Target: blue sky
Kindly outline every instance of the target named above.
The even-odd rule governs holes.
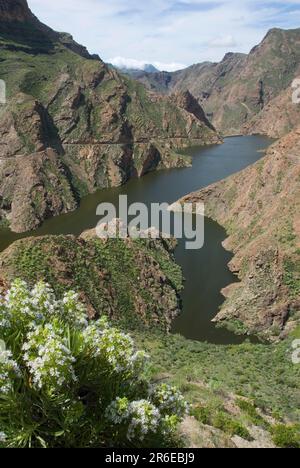
[[[254,0],[88,0],[28,0],[31,9],[41,20],[56,30],[70,32],[77,41],[87,46],[91,52],[99,54],[102,59],[121,65],[141,67],[146,63],[152,63],[160,69],[171,70],[207,60],[219,61],[227,51],[240,52],[247,52],[260,41],[271,27],[292,28],[300,27],[300,0],[273,1],[269,0],[260,1]]]

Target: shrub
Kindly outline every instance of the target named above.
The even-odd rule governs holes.
[[[298,425],[289,426],[282,424],[273,427],[272,430],[273,440],[276,446],[282,448],[300,448],[300,426]]]
[[[39,283],[31,291],[23,281],[16,280],[6,295],[0,302],[0,447],[71,447],[167,447],[175,437],[177,426],[187,412],[187,405],[182,396],[176,389],[165,385],[152,387],[146,379],[147,356],[142,352],[137,352],[132,338],[115,328],[110,327],[106,318],[87,323],[85,309],[74,292],[68,292],[58,301],[48,284]]]
[[[191,410],[191,415],[195,417],[196,420],[205,425],[209,425],[211,420],[211,413],[209,409],[209,408],[202,406],[198,405]]]
[[[229,416],[222,412],[216,414],[213,420],[213,426],[218,429],[221,430],[231,436],[236,435],[246,440],[251,440],[251,436],[247,428],[242,425],[239,421],[233,419]]]
[[[267,430],[269,427],[269,423],[260,415],[255,407],[251,402],[246,400],[238,399],[236,402],[238,407],[245,413],[248,415],[254,425],[265,427]]]

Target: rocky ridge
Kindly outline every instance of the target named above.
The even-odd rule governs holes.
[[[300,319],[300,187],[300,129],[298,128],[281,139],[270,147],[265,157],[254,165],[227,179],[183,198],[180,202],[204,202],[206,207],[206,215],[214,219],[226,228],[229,236],[225,243],[225,247],[234,252],[235,256],[230,264],[231,271],[237,273],[241,282],[230,286],[223,291],[226,300],[216,318],[217,322],[223,323],[240,333],[257,333],[269,339],[277,339],[285,336],[299,325]]]
[[[189,165],[191,160],[180,155],[178,149],[190,144],[205,144],[221,142],[220,138],[206,120],[200,108],[189,111],[187,98],[179,106],[174,99],[155,95],[146,91],[143,86],[111,70],[97,57],[91,56],[85,48],[77,44],[69,34],[57,33],[41,23],[30,11],[26,0],[0,0],[0,76],[7,84],[7,104],[0,107],[0,210],[2,222],[8,222],[13,231],[22,232],[34,229],[47,217],[64,213],[75,208],[82,196],[98,189],[122,184],[132,177],[141,176],[152,170]],[[51,178],[51,187],[45,188],[46,177]],[[26,176],[22,178],[22,170]]]
[[[52,286],[58,296],[71,289],[77,291],[87,308],[91,319],[106,314],[112,321],[117,321],[127,327],[134,326],[146,328],[154,326],[168,332],[172,321],[180,313],[180,300],[179,296],[183,280],[181,270],[174,262],[173,252],[177,242],[162,239],[150,240],[115,239],[101,240],[96,235],[95,230],[90,230],[78,237],[72,236],[50,236],[27,238],[14,243],[0,255],[0,285],[5,291],[15,278],[21,278],[33,286],[37,281],[44,280]]]
[[[258,46],[254,47],[248,55],[235,53],[228,53],[220,63],[211,63],[207,62],[194,65],[186,69],[173,73],[144,74],[138,77],[148,88],[164,94],[188,90],[193,94],[204,109],[208,118],[219,131],[226,135],[253,133],[267,133],[273,137],[279,137],[296,127],[300,120],[299,108],[288,101],[291,95],[291,86],[293,79],[300,76],[300,47],[300,29],[290,30],[272,29]],[[283,100],[287,107],[282,111]]]

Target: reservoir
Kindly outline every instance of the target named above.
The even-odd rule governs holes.
[[[17,239],[33,236],[39,236],[49,234],[73,234],[78,235],[87,229],[94,228],[99,219],[96,215],[96,208],[100,202],[110,202],[118,206],[119,195],[126,194],[128,198],[128,203],[141,202],[146,204],[166,202],[172,204],[183,196],[207,186],[243,169],[257,161],[263,156],[263,151],[273,142],[269,138],[261,136],[226,137],[224,144],[190,149],[184,152],[193,157],[193,166],[189,168],[166,170],[151,173],[140,179],[133,179],[122,187],[100,190],[95,193],[84,198],[79,208],[74,212],[48,220],[38,230],[24,234],[15,234],[6,229],[0,230],[0,252]],[[185,279],[185,287],[182,294],[183,312],[173,323],[173,332],[183,334],[186,338],[218,344],[239,344],[246,338],[237,336],[224,329],[218,329],[211,321],[217,313],[224,300],[220,292],[222,288],[237,280],[235,276],[229,271],[228,264],[232,255],[221,246],[226,237],[226,231],[216,223],[206,218],[205,223],[205,246],[200,250],[185,250],[185,240],[180,240],[175,253],[176,261],[181,265]]]

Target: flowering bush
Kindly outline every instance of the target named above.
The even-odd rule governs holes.
[[[0,298],[0,447],[133,447],[154,447],[167,446],[176,432],[178,424],[187,412],[187,406],[181,394],[176,389],[165,385],[151,387],[145,378],[147,361],[145,353],[136,351],[133,340],[119,330],[110,326],[106,318],[88,323],[84,306],[79,302],[77,293],[68,292],[59,301],[48,284],[38,283],[31,291],[23,281],[16,280],[4,298]]]

